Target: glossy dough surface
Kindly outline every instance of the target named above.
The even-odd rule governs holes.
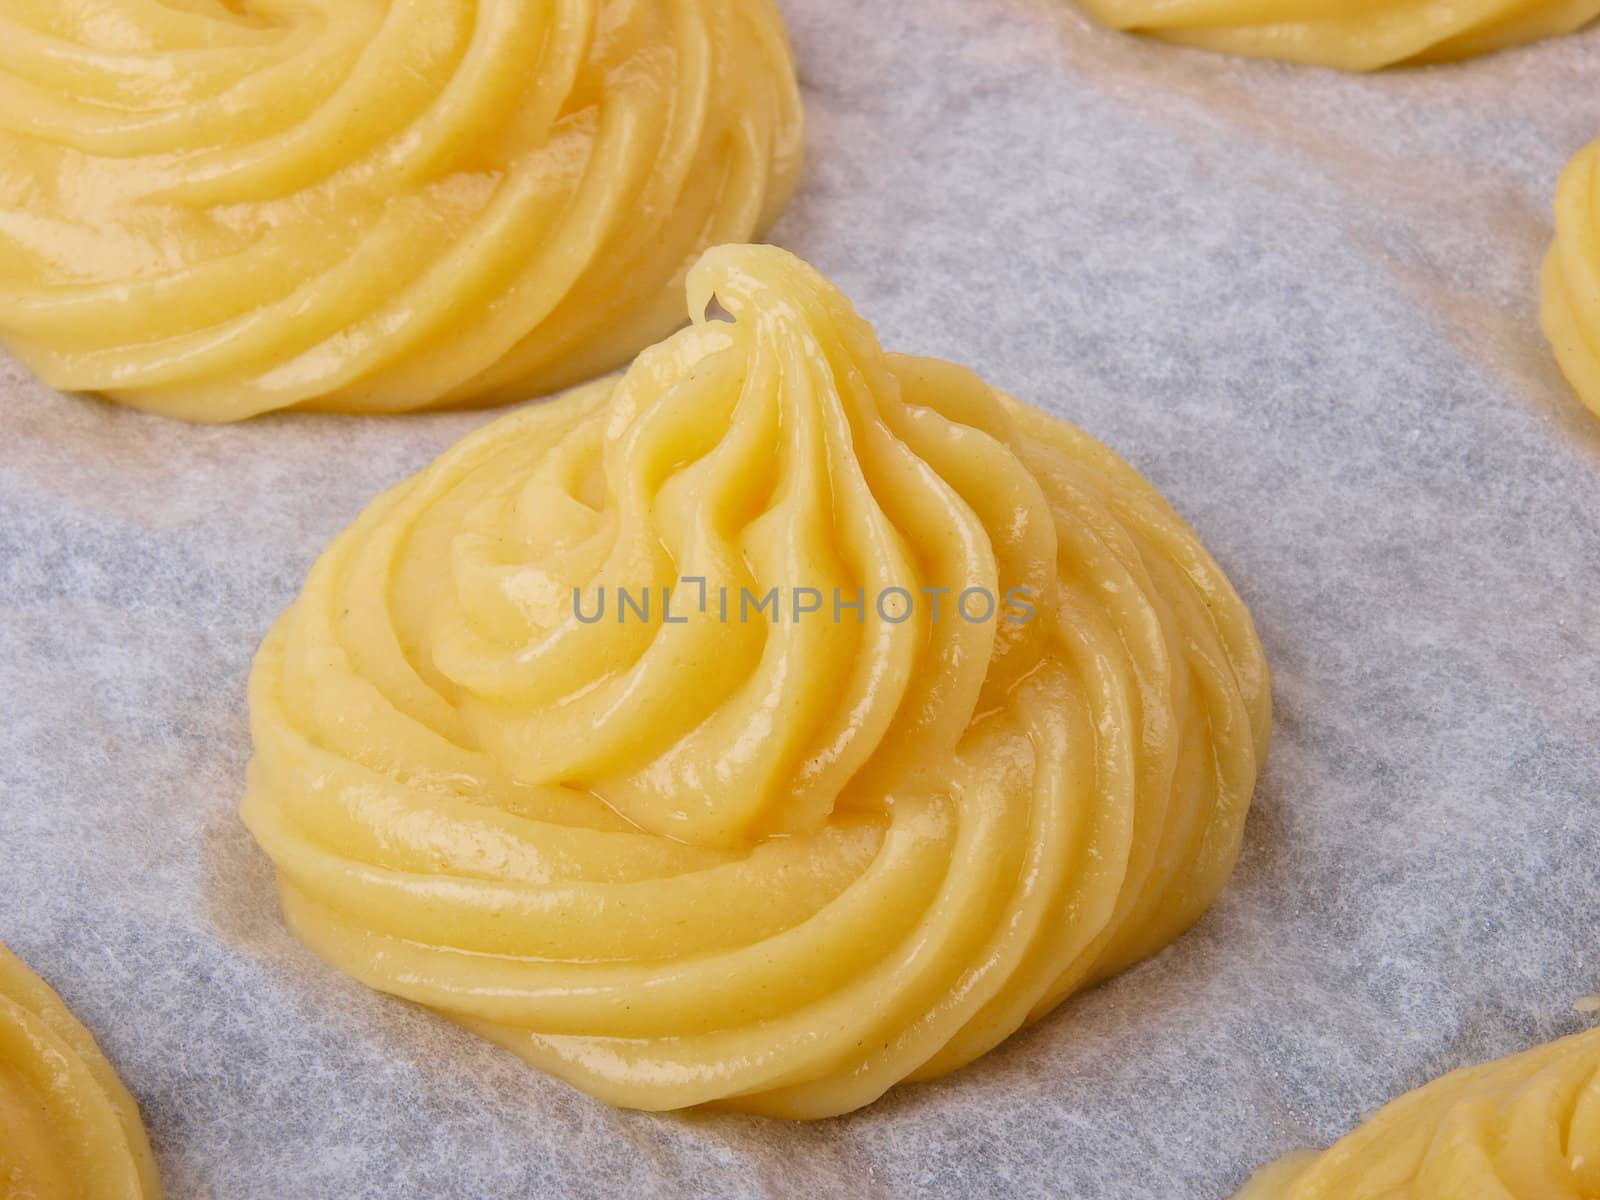
[[[803,131],[792,61],[773,0],[0,0],[0,340],[49,384],[196,421],[229,421],[288,406],[372,413],[526,399],[615,369],[680,324],[682,275],[707,245],[749,238],[775,218],[799,174]]]
[[[1238,1200],[1591,1200],[1600,1194],[1600,1030],[1592,1030],[1515,1056],[1453,1072],[1395,1100],[1325,1153],[1299,1155],[1266,1169],[1239,1194]]]
[[[1596,416],[1600,416],[1600,169],[1600,140],[1584,148],[1567,166],[1559,179],[1555,199],[1555,238],[1543,264],[1541,283],[1541,321],[1560,366],[1579,398]]]
[[[0,946],[0,1198],[24,1200],[156,1200],[161,1193],[155,1165],[137,1107],[90,1036],[51,989],[5,948]]]
[[[608,1102],[657,1110],[712,1102],[789,1117],[829,1116],[868,1103],[901,1079],[935,1077],[974,1058],[1072,993],[1160,949],[1201,915],[1230,873],[1269,727],[1268,673],[1249,615],[1208,553],[1148,483],[1096,441],[942,361],[886,355],[843,297],[801,261],[768,246],[713,249],[689,276],[691,327],[642,355],[625,376],[501,418],[377,501],[325,554],[258,654],[250,691],[255,746],[243,816],[276,865],[289,924],[320,955],[368,984],[435,1008]],[[1033,618],[955,619],[957,591],[1033,596]],[[722,618],[717,593],[783,591],[782,620]],[[583,621],[603,593],[655,591],[651,619]],[[824,616],[793,619],[789,591],[805,585],[831,597]],[[861,617],[832,608],[833,589],[870,598]],[[920,589],[952,587],[939,621]],[[704,319],[713,295],[736,320]],[[659,588],[671,588],[673,623],[662,621]]]
[[[1111,27],[1223,52],[1360,71],[1465,58],[1573,31],[1600,14],[1600,0],[1301,0],[1177,0],[1079,0],[1086,11]]]

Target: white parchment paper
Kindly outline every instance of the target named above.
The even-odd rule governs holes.
[[[733,1118],[613,1112],[419,1010],[370,992],[317,963],[280,926],[268,868],[235,816],[248,749],[244,682],[253,648],[327,541],[374,496],[490,415],[389,419],[290,417],[206,430],[49,392],[6,363],[0,381],[0,936],[53,983],[98,1037],[143,1105],[171,1197],[228,1200],[593,1196],[1041,1196],[1115,1200],[1219,1200],[1273,1154],[1333,1139],[1387,1098],[1445,1070],[1581,1028],[1571,1003],[1600,984],[1600,425],[1571,398],[1536,328],[1536,277],[1557,170],[1599,127],[1600,30],[1454,67],[1359,78],[1211,56],[1093,30],[1061,0],[787,0],[812,126],[809,175],[776,237],[838,280],[892,348],[951,357],[1104,438],[1150,476],[1199,530],[1252,606],[1276,673],[1277,732],[1235,879],[1209,917],[1178,944],[941,1083],[901,1089],[863,1113],[807,1127]]]

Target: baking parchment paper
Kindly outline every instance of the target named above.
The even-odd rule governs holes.
[[[1600,986],[1600,425],[1572,399],[1537,330],[1536,277],[1557,170],[1600,126],[1600,30],[1461,65],[1359,78],[1181,50],[1093,29],[1062,0],[787,0],[812,127],[808,177],[775,236],[835,278],[893,348],[949,357],[1101,436],[1150,476],[1196,527],[1251,604],[1276,674],[1276,737],[1234,880],[1207,919],[1166,953],[1077,1001],[945,1082],[901,1089],[861,1114],[813,1125],[613,1112],[416,1008],[371,992],[316,962],[281,927],[267,865],[235,816],[248,749],[244,684],[252,651],[326,542],[371,499],[491,414],[395,419],[283,417],[206,430],[49,392],[8,362],[0,376],[0,936],[64,993],[140,1099],[173,1200],[616,1196],[955,1196],[1221,1200],[1260,1162],[1294,1146],[1328,1143],[1389,1097],[1444,1071],[1582,1028],[1572,1002]]]

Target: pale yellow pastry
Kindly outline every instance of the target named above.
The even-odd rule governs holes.
[[[970,1061],[1071,994],[1162,948],[1201,915],[1230,873],[1269,728],[1268,672],[1248,612],[1195,536],[1145,480],[1092,438],[943,361],[886,355],[843,296],[800,260],[771,247],[723,246],[707,253],[687,281],[691,327],[642,355],[627,374],[493,422],[376,502],[325,554],[258,654],[250,689],[255,744],[243,817],[276,864],[288,923],[319,955],[368,984],[432,1007],[610,1103],[653,1110],[707,1103],[805,1119],[849,1111],[907,1078],[928,1079]],[[704,318],[714,296],[734,322]]]
[[[1592,1030],[1515,1056],[1453,1072],[1395,1100],[1326,1152],[1297,1155],[1269,1167],[1247,1185],[1236,1200],[1593,1200],[1600,1195],[1600,1030]]]
[[[802,154],[802,120],[790,52],[772,0],[0,0],[0,340],[49,384],[200,422],[228,421],[290,406],[370,413],[507,401],[549,392],[620,366],[681,323],[682,275],[707,245],[750,237],[774,219],[795,184]]]
[[[1560,176],[1555,199],[1555,239],[1543,263],[1541,282],[1541,322],[1562,370],[1581,401],[1600,417],[1600,289],[1600,171],[1600,141],[1595,141],[1575,156]]]
[[[1359,71],[1461,59],[1576,30],[1600,13],[1600,0],[1197,0],[1079,0],[1091,15],[1108,26],[1223,52]]]
[[[158,1200],[161,1190],[154,1161],[136,1105],[88,1033],[70,1013],[57,995],[10,952],[0,945],[0,1200]]]

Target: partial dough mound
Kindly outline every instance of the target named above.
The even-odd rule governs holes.
[[[1236,0],[1081,0],[1084,8],[1102,23],[1117,28],[1222,52],[1358,71],[1457,60],[1571,32],[1600,14],[1600,0],[1360,0],[1330,4],[1329,0],[1270,0],[1266,3],[1242,3]]]
[[[1600,1195],[1600,1029],[1484,1065],[1458,1070],[1395,1100],[1325,1153],[1300,1155],[1266,1169],[1241,1192],[1236,1200],[1484,1200],[1583,1200]]]
[[[688,278],[692,327],[642,355],[626,375],[495,421],[378,501],[326,553],[259,653],[250,690],[256,748],[243,816],[277,866],[289,924],[322,957],[371,985],[433,1007],[608,1102],[651,1110],[710,1103],[793,1117],[823,1117],[867,1104],[901,1079],[934,1077],[971,1060],[1078,990],[1161,948],[1199,917],[1230,874],[1269,728],[1268,672],[1248,612],[1194,535],[1140,476],[1090,437],[942,361],[886,355],[841,294],[802,262],[771,247],[725,246],[709,252]],[[705,319],[714,296],[735,320]]]
[[[155,1164],[136,1105],[92,1039],[52,990],[6,949],[0,946],[0,1196],[44,1200],[159,1200],[161,1192]]]
[[[678,294],[686,270],[709,244],[750,238],[776,217],[798,177],[804,133],[792,61],[773,0],[89,0],[70,3],[0,4],[0,340],[49,384],[196,421],[221,423],[284,407],[373,413],[502,402],[550,392],[618,367],[682,322]]]
[[[1600,203],[1600,140],[1577,154],[1562,173],[1555,198],[1556,236],[1543,264],[1541,284],[1541,321],[1559,364],[1578,397],[1596,416],[1600,416]]]

